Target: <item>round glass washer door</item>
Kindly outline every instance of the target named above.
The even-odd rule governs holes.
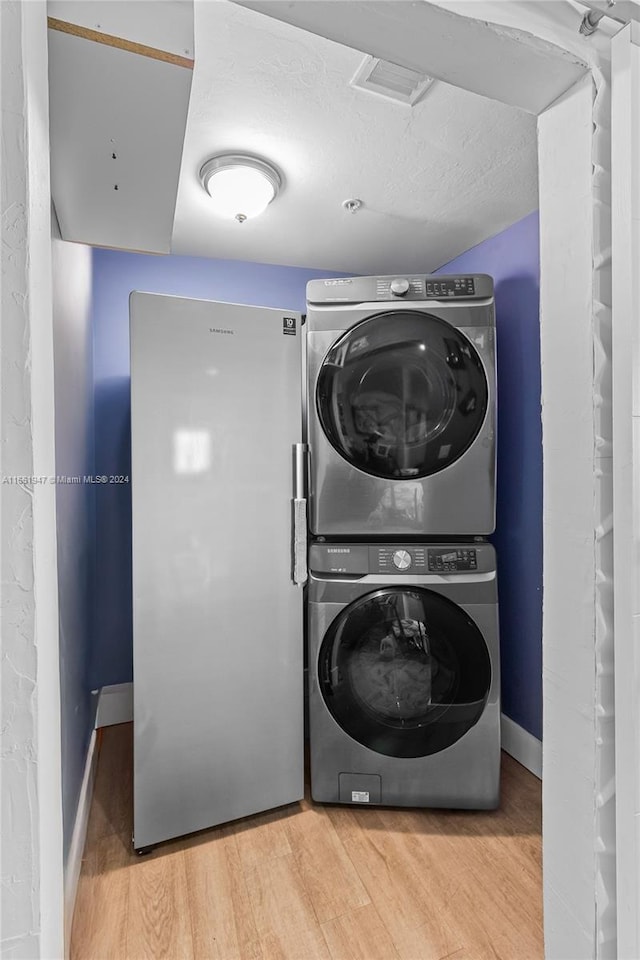
[[[424,588],[382,588],[361,598],[344,609],[332,623],[320,647],[318,667],[320,689],[326,705],[339,726],[355,740],[377,753],[397,758],[412,758],[432,755],[452,745],[477,723],[485,708],[491,684],[491,665],[487,646],[476,624],[460,607],[442,596]]]
[[[475,348],[465,336],[446,322],[428,313],[408,310],[376,315],[357,324],[336,341],[322,363],[317,380],[316,403],[321,425],[330,443],[343,458],[362,471],[383,478],[421,478],[439,472],[462,456],[479,433],[487,411],[488,387],[482,362]]]

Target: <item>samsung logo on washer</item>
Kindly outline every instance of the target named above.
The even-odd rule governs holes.
[[[209,332],[212,333],[219,334],[234,335],[235,331],[229,329],[215,328],[209,328]]]
[[[351,548],[327,548],[327,553],[334,553],[347,554],[351,552]]]

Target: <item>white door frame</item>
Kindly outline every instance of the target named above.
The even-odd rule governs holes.
[[[597,318],[594,296],[597,263],[605,257],[596,219],[594,174],[592,165],[594,106],[592,78],[588,75],[539,116],[541,279],[540,297],[543,447],[543,856],[545,951],[548,958],[594,958],[601,925],[596,900],[599,866],[596,854],[600,818],[614,815],[613,804],[598,812],[596,797],[603,792],[601,754],[614,751],[611,739],[597,743],[596,730],[599,718],[596,688],[597,664],[611,638],[598,616],[600,584],[609,575],[610,529],[607,538],[605,518],[611,507],[611,451],[607,441],[607,426],[594,399],[607,388],[604,379],[610,366],[610,352],[600,331],[611,312],[607,304],[600,305]]]
[[[613,639],[606,595],[610,587],[611,523],[611,443],[607,393],[611,369],[611,352],[607,334],[611,304],[606,302],[608,183],[605,148],[597,144],[608,115],[608,89],[605,76],[594,69],[540,115],[541,319],[544,479],[544,762],[545,932],[547,957],[604,957],[616,939],[603,898],[597,895],[607,848],[598,853],[598,844],[608,845],[610,814],[612,732],[603,715],[598,676],[605,677],[612,654]],[[50,695],[40,701],[39,730],[56,729],[60,718],[52,679]],[[41,428],[33,432],[33,464],[50,459],[51,436]],[[54,498],[39,497],[38,514],[45,530],[55,522]],[[35,611],[42,624],[51,613],[51,596],[39,595]],[[47,379],[52,375],[52,355],[46,346],[39,369]],[[54,893],[47,909],[63,910]],[[484,17],[481,2],[476,16]],[[27,48],[22,57],[35,56]],[[594,150],[598,161],[592,170]]]
[[[614,366],[613,393],[614,464],[615,593],[616,841],[617,909],[618,955],[622,960],[635,960],[640,954],[640,754],[640,599],[640,334],[638,322],[640,307],[640,25],[634,22],[626,26],[612,41],[612,161],[617,173],[612,183],[613,321]]]

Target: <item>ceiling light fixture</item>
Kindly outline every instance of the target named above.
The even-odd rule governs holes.
[[[240,154],[226,154],[213,157],[205,162],[200,171],[200,181],[212,200],[217,214],[228,219],[235,219],[241,223],[260,214],[277,195],[282,185],[282,177],[278,170],[270,163],[258,157]]]

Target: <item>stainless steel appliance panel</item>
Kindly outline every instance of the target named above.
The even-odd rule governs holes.
[[[485,535],[495,530],[496,391],[494,309],[491,300],[470,304],[464,301],[445,303],[375,303],[313,306],[309,307],[307,340],[308,362],[309,524],[313,535],[330,537],[359,536],[418,536]],[[364,320],[381,313],[383,307],[397,314],[407,311],[425,313],[444,320],[469,342],[483,369],[487,388],[486,414],[473,441],[459,458],[426,477],[387,477],[374,475],[349,462],[329,440],[318,411],[317,394],[319,375],[328,353],[343,334]]]
[[[301,441],[300,380],[301,374],[300,315],[287,311],[135,293],[131,297],[131,391],[134,643],[134,844],[139,848],[297,800],[303,796],[303,645],[302,588],[292,582],[292,532],[295,471],[294,446]]]
[[[399,571],[396,577],[376,573],[359,576],[316,571],[314,567],[327,565],[322,556],[332,545],[319,544],[310,566],[308,617],[309,653],[309,697],[312,797],[319,802],[492,809],[499,803],[500,752],[500,668],[495,550],[487,543],[469,543],[467,548],[476,552],[478,571],[448,569],[446,573],[419,574]],[[379,595],[394,590],[411,596],[415,591],[429,591],[457,610],[454,616],[482,638],[491,667],[485,699],[476,712],[477,719],[451,744],[421,756],[414,750],[403,750],[401,737],[422,736],[406,709],[406,719],[388,723],[396,728],[395,755],[385,742],[384,724],[372,727],[371,716],[384,710],[384,670],[392,665],[384,650],[385,637],[380,640],[380,656],[372,666],[377,687],[372,697],[359,677],[351,675],[353,712],[361,712],[375,735],[365,743],[356,728],[350,732],[342,724],[334,703],[330,708],[322,692],[329,680],[328,672],[349,669],[337,656],[330,661],[323,651],[334,629],[337,644],[349,643],[348,617],[359,624],[358,631],[371,628],[365,606],[375,603]],[[411,680],[425,684],[416,672],[416,657],[411,660],[415,676],[400,676],[408,668],[400,662],[395,679],[406,685]],[[471,661],[465,666],[462,652],[472,653],[465,639],[459,646],[458,668],[461,673],[475,669]],[[389,545],[398,556],[419,550],[415,543]],[[425,620],[425,640],[437,641],[438,624]],[[441,711],[432,721],[433,725],[451,723],[445,704],[440,703]],[[367,544],[370,565],[375,569],[378,544]],[[346,544],[354,548],[358,564],[367,565],[360,544]],[[461,550],[461,544],[438,544],[444,550]],[[475,710],[474,704],[461,702],[460,710]],[[401,690],[396,684],[392,691],[396,697]],[[406,630],[411,629],[411,621],[403,621]],[[409,705],[398,700],[399,709]],[[369,669],[361,656],[362,667]],[[354,718],[347,713],[349,725]]]

